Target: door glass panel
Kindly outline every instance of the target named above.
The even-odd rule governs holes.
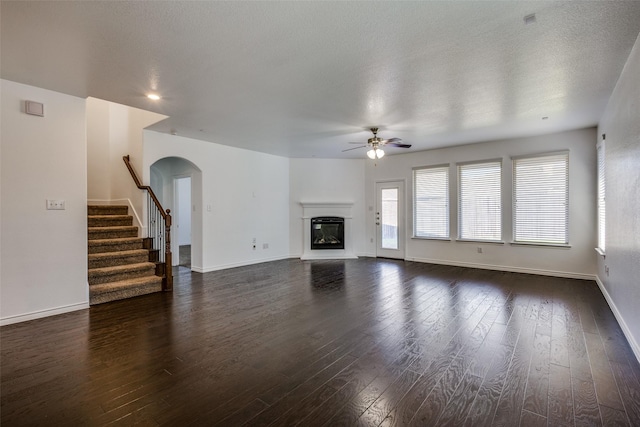
[[[382,210],[381,215],[381,222],[382,248],[387,249],[398,249],[399,245],[398,232],[398,188],[392,188],[390,189],[382,189],[381,192]]]

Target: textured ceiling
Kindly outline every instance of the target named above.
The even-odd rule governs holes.
[[[381,138],[399,137],[418,150],[586,127],[597,123],[640,30],[640,1],[578,2],[473,1],[411,2],[34,2],[1,1],[1,78],[83,97],[90,96],[170,115],[151,129],[190,137],[290,157],[363,158],[364,150],[343,151],[350,141],[365,141],[370,135],[365,128],[379,125]],[[163,97],[155,103],[144,97],[152,89]],[[526,26],[522,17],[535,13],[537,22]],[[388,148],[388,155],[407,151],[399,148]]]

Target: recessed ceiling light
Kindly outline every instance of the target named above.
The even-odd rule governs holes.
[[[152,93],[146,95],[150,99],[155,101],[160,100],[160,96],[156,94]]]
[[[536,17],[535,13],[527,15],[523,18],[525,25],[527,25],[534,24],[536,21]]]

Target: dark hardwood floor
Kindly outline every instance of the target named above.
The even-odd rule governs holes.
[[[406,426],[525,426],[640,425],[640,367],[595,282],[368,258],[346,261],[314,261],[286,260],[204,274],[178,268],[173,293],[156,294],[95,306],[87,310],[1,327],[1,425],[203,425]]]

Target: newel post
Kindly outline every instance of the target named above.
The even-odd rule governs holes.
[[[165,221],[165,236],[166,234],[165,243],[165,280],[163,283],[163,291],[173,291],[172,261],[171,244],[170,231],[172,223],[172,218],[170,214],[170,210],[168,208],[166,212],[167,213]]]

